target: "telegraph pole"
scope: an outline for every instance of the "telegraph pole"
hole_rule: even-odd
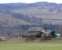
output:
[[[20,39],[19,35],[19,31],[18,34],[18,41]]]
[[[42,19],[40,17],[40,28],[42,25]]]
[[[21,32],[21,41],[22,39],[22,30]]]

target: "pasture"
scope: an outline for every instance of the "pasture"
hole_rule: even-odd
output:
[[[0,50],[62,50],[62,40],[49,40],[51,41],[47,41],[37,42],[27,42],[15,41],[7,41],[3,42],[5,41],[1,42],[0,43]]]

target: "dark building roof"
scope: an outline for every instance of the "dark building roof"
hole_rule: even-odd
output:
[[[29,31],[42,31],[44,29],[41,27],[33,27],[28,30]]]

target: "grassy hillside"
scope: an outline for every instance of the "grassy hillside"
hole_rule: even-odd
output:
[[[11,26],[9,27],[13,26],[12,27],[14,26],[21,25],[29,25],[31,23],[29,21],[21,19],[16,18],[15,16],[10,15],[6,15],[2,14],[4,15],[0,15],[0,25],[4,26],[8,26],[6,27]]]
[[[54,26],[55,27],[57,24],[60,25],[62,24],[62,4],[51,3],[45,2],[40,2],[36,3],[32,3],[30,4],[22,3],[16,3],[4,4],[0,4],[0,29],[1,27],[0,31],[2,28],[2,33],[4,28],[5,28],[5,31],[7,26],[7,31],[9,27],[12,28],[8,30],[12,30],[10,31],[15,30],[18,30],[19,27],[21,30],[21,25],[42,25],[44,26],[44,23],[47,27],[48,26],[52,28]],[[52,19],[54,20],[49,20]],[[57,20],[58,19],[60,20]],[[27,27],[29,26],[26,26]],[[55,28],[53,28],[53,29],[54,29]],[[24,27],[24,26],[23,26],[23,27]],[[9,31],[8,31],[8,32],[9,32]]]

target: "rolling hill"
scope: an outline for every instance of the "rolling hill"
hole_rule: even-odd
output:
[[[24,27],[25,27],[25,24],[27,27],[28,25],[53,24],[53,25],[56,25],[59,24],[59,25],[62,24],[62,4],[57,4],[57,3],[48,3],[48,2],[37,2],[37,3],[29,3],[28,5],[27,3],[7,3],[7,4],[0,4],[0,33],[5,32],[7,33],[7,32],[13,32],[13,33],[19,31],[19,30],[24,30],[25,28]],[[6,31],[8,31],[6,32]],[[23,27],[22,27],[23,26]]]

